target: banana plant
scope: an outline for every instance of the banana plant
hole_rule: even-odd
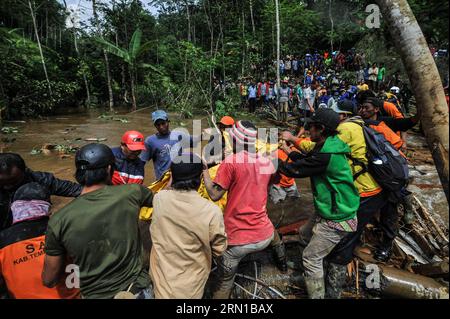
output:
[[[132,109],[134,112],[137,108],[136,99],[135,85],[136,81],[136,73],[138,68],[147,68],[152,70],[160,74],[162,73],[154,66],[150,64],[146,63],[138,63],[139,57],[150,49],[152,44],[151,42],[147,42],[142,45],[142,31],[138,28],[133,34],[129,44],[128,48],[122,48],[100,37],[95,38],[96,42],[100,44],[107,52],[114,55],[118,57],[128,64],[129,73],[130,79],[130,83],[132,98]]]

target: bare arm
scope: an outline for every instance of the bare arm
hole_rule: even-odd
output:
[[[44,265],[41,278],[44,286],[51,288],[55,287],[59,280],[63,272],[64,266],[64,255],[58,256],[53,256],[45,255]]]
[[[213,201],[217,201],[223,197],[223,195],[227,192],[223,188],[213,182],[210,176],[208,169],[204,169],[203,172],[203,178],[205,185],[205,187],[207,191],[209,196]]]

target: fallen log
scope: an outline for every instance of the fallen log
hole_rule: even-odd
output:
[[[428,264],[411,266],[413,267],[412,268],[415,273],[429,277],[436,278],[447,278],[448,280],[449,272],[449,265],[448,261],[443,261],[441,262],[437,262]]]
[[[422,250],[426,256],[432,258],[433,256],[438,254],[432,245],[428,241],[425,237],[425,236],[420,233],[415,229],[412,229],[410,233],[409,234],[417,244]]]
[[[405,244],[407,244],[412,251],[406,251],[405,250],[405,246],[401,245],[401,242],[397,239],[396,239],[398,244],[399,243],[401,248],[408,254],[412,255],[418,262],[424,263],[423,260],[425,260],[427,264],[428,263],[432,261],[422,250],[420,246],[415,242],[413,238],[400,229],[399,231],[399,237],[403,240]],[[416,254],[411,254],[413,250]]]
[[[421,299],[449,299],[448,287],[431,278],[416,274],[403,270],[378,264],[372,264],[365,262],[360,262],[362,272],[369,275],[365,277],[365,283],[364,288],[369,291],[372,290],[379,292],[382,296],[394,298]]]

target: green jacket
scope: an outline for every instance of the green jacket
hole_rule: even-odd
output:
[[[312,186],[315,207],[319,215],[325,219],[340,222],[354,218],[359,207],[359,194],[354,185],[352,172],[348,163],[346,154],[350,154],[350,148],[336,136],[332,136],[327,138],[325,142],[322,146],[318,146],[310,153],[304,156],[299,153],[294,152],[290,154],[291,163],[286,162],[280,164],[280,172],[290,177],[310,177]]]

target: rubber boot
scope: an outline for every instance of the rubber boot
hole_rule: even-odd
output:
[[[272,247],[273,251],[274,258],[278,269],[283,273],[287,272],[288,268],[287,263],[287,258],[286,253],[285,246],[283,242],[280,243]]]
[[[305,282],[309,299],[324,299],[325,295],[325,285],[324,278],[322,277],[318,278],[310,277],[305,277]]]
[[[340,299],[346,279],[347,271],[347,266],[333,263],[329,262],[327,270],[328,269],[326,281],[326,299]]]

